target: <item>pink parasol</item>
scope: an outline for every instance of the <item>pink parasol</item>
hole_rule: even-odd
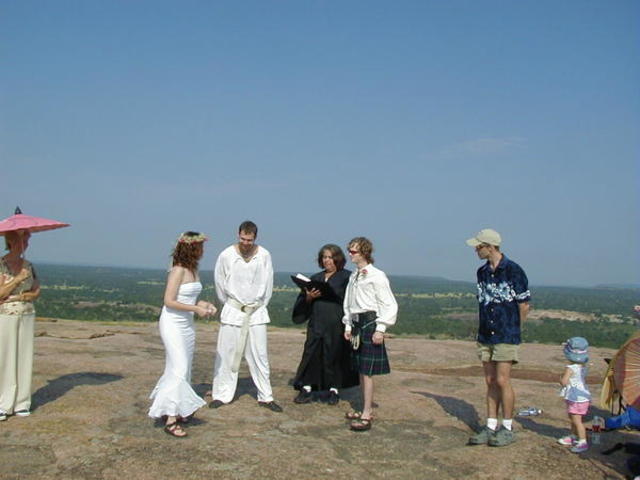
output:
[[[0,222],[0,237],[11,231],[23,230],[27,230],[30,232],[37,232],[61,228],[69,226],[69,224],[47,219],[22,214],[21,209],[17,207],[14,215],[5,219]]]

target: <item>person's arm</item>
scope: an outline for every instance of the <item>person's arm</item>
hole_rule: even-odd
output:
[[[262,305],[266,307],[270,301],[273,291],[273,287],[274,275],[271,257],[267,251],[265,262],[266,276],[265,274],[266,281],[266,285],[264,297],[262,299]]]
[[[572,369],[571,368],[567,366],[563,374],[560,379],[560,383],[563,387],[568,385],[572,373]]]
[[[389,281],[385,274],[381,272],[382,274],[380,278],[376,278],[374,283],[375,293],[378,310],[378,317],[376,320],[376,332],[384,333],[386,328],[395,324],[397,318],[398,306],[390,287]]]
[[[530,308],[530,303],[531,295],[528,286],[528,279],[524,271],[519,266],[515,266],[511,272],[511,280],[515,294],[515,299],[518,305],[521,324],[526,321]]]
[[[223,257],[223,251],[218,257],[215,265],[214,272],[214,279],[216,294],[222,305],[226,304],[227,296],[225,291],[226,273],[226,269],[225,260]]]
[[[351,276],[346,288],[345,293],[343,304],[343,309],[344,313],[342,321],[345,326],[344,329],[344,338],[350,341],[352,328],[351,321],[351,313],[349,309],[351,290],[350,286],[351,282]]]
[[[33,277],[33,283],[31,288],[29,291],[23,292],[23,301],[33,302],[39,297],[41,292],[39,280],[33,265],[31,265],[31,273]]]
[[[19,302],[32,302],[36,300],[40,295],[40,285],[34,285],[31,290],[23,292],[19,294],[11,295],[5,302],[10,302],[14,301]]]
[[[297,324],[301,324],[309,320],[311,314],[312,308],[312,304],[306,301],[306,294],[303,290],[297,297],[292,310],[292,319],[293,323]]]
[[[26,268],[22,268],[20,272],[11,280],[7,281],[7,275],[0,275],[0,279],[2,282],[0,285],[0,299],[4,299],[3,302],[12,301],[18,301],[16,300],[9,300],[11,292],[23,282],[29,275],[29,270]]]
[[[177,301],[177,297],[178,291],[184,277],[185,270],[184,267],[174,266],[169,273],[164,296],[164,305],[169,308],[182,311],[194,312],[195,313],[202,317],[209,315],[208,310],[202,306],[185,304]]]

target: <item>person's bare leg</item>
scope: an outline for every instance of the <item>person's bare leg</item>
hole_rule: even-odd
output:
[[[503,419],[512,419],[515,401],[515,394],[511,382],[511,374],[512,362],[496,362],[496,383],[499,390],[500,399],[500,403],[502,407]]]
[[[586,441],[586,429],[582,421],[582,415],[574,414],[570,414],[571,419],[572,423],[572,429],[575,433],[579,440]]]
[[[483,367],[487,389],[486,403],[487,411],[487,418],[498,418],[498,410],[501,398],[500,395],[501,391],[497,383],[497,362],[489,361],[491,362],[483,362]]]
[[[363,408],[361,418],[366,419],[370,419],[373,415],[373,398],[374,390],[373,377],[371,376],[361,374],[360,379],[363,397]]]
[[[577,433],[573,418],[572,414],[568,413],[567,414],[568,418],[570,422],[571,428],[571,432],[577,439],[578,437],[578,433]]]

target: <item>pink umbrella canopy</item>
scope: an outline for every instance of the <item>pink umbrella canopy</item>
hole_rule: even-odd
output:
[[[61,228],[69,226],[69,224],[60,222],[53,220],[26,215],[22,213],[19,207],[17,207],[14,215],[5,219],[0,222],[0,237],[11,231],[23,230],[27,230],[30,232],[37,232]]]

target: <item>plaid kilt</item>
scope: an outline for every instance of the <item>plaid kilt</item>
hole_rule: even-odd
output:
[[[360,314],[358,323],[354,323],[354,328],[352,333],[360,332],[360,345],[358,350],[352,351],[352,360],[354,369],[361,374],[369,376],[386,374],[390,373],[390,367],[384,342],[380,345],[373,344],[372,337],[376,327],[375,316],[375,312],[367,312],[364,314]]]

